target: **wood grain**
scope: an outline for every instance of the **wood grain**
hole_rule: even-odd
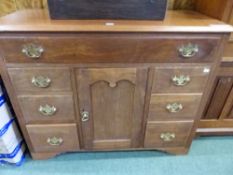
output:
[[[76,124],[61,124],[53,125],[49,124],[47,125],[27,125],[26,127],[29,133],[29,136],[32,141],[33,147],[35,152],[42,152],[40,153],[47,152],[53,152],[58,153],[79,150],[79,145],[77,132],[73,131],[77,131]],[[57,146],[53,146],[48,143],[47,144],[47,139],[52,137],[56,137],[64,139],[62,144]]]
[[[210,65],[206,64],[207,65],[193,65],[195,64],[190,65],[186,64],[184,65],[180,64],[176,65],[170,65],[170,66],[167,64],[163,66],[159,66],[155,68],[154,78],[153,82],[152,93],[202,93],[205,87],[205,83],[208,79],[209,75],[209,72],[204,72],[205,68],[206,69],[212,70],[211,69]],[[172,81],[173,76],[188,76],[190,77],[190,81],[187,85],[183,86],[179,86],[175,85]]]
[[[35,123],[39,124],[54,123],[59,123],[64,122],[62,123],[70,122],[74,122],[75,118],[74,105],[73,94],[71,93],[63,93],[62,95],[61,91],[59,94],[55,94],[27,95],[22,95],[18,96],[18,99],[23,112],[24,117],[27,124]],[[46,116],[40,113],[39,110],[40,106],[45,107],[43,106],[48,105],[52,107],[55,106],[56,110],[55,114],[51,116]]]
[[[233,119],[233,87],[232,85],[232,89],[231,89],[226,101],[225,105],[224,105],[223,109],[219,118],[223,120],[226,119]],[[231,78],[232,80],[232,77]]]
[[[163,21],[58,21],[49,19],[47,12],[26,10],[0,19],[0,70],[8,90],[27,143],[34,158],[47,158],[68,151],[80,151],[78,146],[80,141],[82,151],[157,149],[173,153],[187,153],[195,134],[198,122],[202,116],[217,74],[224,46],[233,28],[218,21],[190,11],[174,12],[168,12],[168,17]],[[164,76],[154,82],[156,87],[165,81],[166,93],[155,93],[167,98],[160,98],[159,106],[173,95],[182,100],[184,94],[191,97],[184,100],[196,114],[189,119],[178,116],[173,120],[161,118],[157,121],[154,119],[148,122],[148,115],[150,105],[151,93],[154,78],[161,73],[153,73],[159,68],[163,70]],[[61,98],[57,98],[65,94],[73,97],[72,101],[64,104],[74,108],[74,120],[65,120],[34,121],[28,126],[20,102],[27,102],[24,108],[31,105],[31,101],[38,106],[36,98],[43,97],[44,102],[62,102]],[[29,84],[30,76],[34,71],[40,73],[44,72],[57,81],[56,86],[51,85],[51,90],[32,91]],[[166,83],[170,82],[170,76],[174,73],[191,73],[195,84],[189,84],[194,92],[182,90],[174,90]],[[32,42],[41,45],[46,49],[37,61],[27,57],[22,53],[22,45]],[[181,59],[178,49],[181,45],[194,43],[199,45],[199,52],[191,59]],[[52,148],[47,146],[44,139],[56,135],[62,135],[67,143],[58,148]],[[172,143],[162,143],[160,137],[161,132],[173,132],[177,135]],[[20,71],[15,70],[30,70],[22,75],[24,81],[10,78],[9,70],[15,71],[14,76],[21,75]],[[211,68],[209,75],[202,75],[201,70],[206,66]],[[89,121],[82,120],[83,111],[89,112]],[[195,95],[202,96],[199,100]],[[19,100],[18,96],[26,99]],[[199,104],[198,111],[195,107]],[[110,26],[104,23],[110,22]],[[18,85],[20,90],[16,90]],[[185,113],[189,115],[190,111]]]
[[[232,105],[231,98],[231,87],[232,69],[233,55],[232,34],[229,41],[226,45],[223,55],[221,67],[218,73],[218,77],[216,81],[220,81],[214,86],[213,94],[209,97],[210,99],[209,105],[207,111],[207,119],[204,115],[202,120],[199,123],[199,127],[197,131],[197,135],[232,135],[233,131],[231,116]],[[204,0],[206,1],[196,0],[196,10],[202,13],[221,20],[228,23],[232,25],[233,23],[233,0],[224,0],[220,1],[216,0]]]
[[[152,95],[150,103],[149,116],[148,120],[151,121],[156,121],[160,120],[161,121],[171,120],[194,119],[196,116],[199,107],[202,94],[156,94],[152,94]],[[174,104],[172,103],[177,103],[182,105],[183,106],[182,110],[176,113],[172,113],[167,110],[166,107],[169,104]]]
[[[77,70],[77,76],[79,99],[80,112],[87,111],[90,113],[90,120],[82,124],[84,144],[85,149],[108,149],[125,147],[126,148],[137,147],[141,144],[138,139],[140,136],[142,128],[143,109],[145,94],[147,69],[125,68],[110,68],[94,69],[88,68],[90,69],[81,69]]]
[[[10,77],[15,89],[19,95],[20,93],[25,94],[33,94],[36,92],[56,92],[67,91],[71,91],[71,76],[70,71],[68,68],[60,67],[61,68],[55,67],[26,67],[22,68],[9,68],[8,70]],[[51,80],[49,87],[45,88],[40,88],[35,86],[32,82],[32,77],[42,76]]]
[[[194,34],[190,35],[179,35],[163,34],[159,35],[149,34],[132,34],[128,35],[127,33],[123,34],[100,34],[93,33],[89,34],[46,34],[34,35],[28,34],[23,36],[21,35],[16,35],[0,36],[0,43],[1,47],[0,52],[5,59],[6,62],[11,63],[136,63],[134,62],[143,63],[164,62],[168,63],[181,62],[185,63],[198,62],[209,62],[216,57],[215,56],[216,48],[220,41],[220,35],[198,35]],[[41,57],[36,59],[29,58],[22,53],[22,46],[33,43],[44,48],[44,52]],[[190,43],[197,45],[199,49],[198,53],[191,58],[187,59],[181,56],[178,50],[179,48]]]
[[[233,79],[230,77],[220,77],[219,79],[211,100],[211,102],[205,115],[205,119],[217,119],[219,118],[226,101],[229,94],[232,88],[233,84]]]
[[[161,148],[178,147],[185,147],[186,145],[187,140],[191,131],[191,128],[193,124],[192,121],[173,122],[167,121],[169,122],[163,122],[160,121],[156,122],[149,122],[147,125],[146,135],[145,140],[145,147],[148,148],[155,148],[153,147]],[[168,133],[166,132],[174,133],[175,135],[175,139],[170,142],[164,142],[160,137],[161,134],[164,133]]]
[[[221,20],[227,22],[229,22],[229,15],[232,11],[233,5],[233,1],[231,0],[220,0],[222,1],[216,0],[196,0],[194,5],[196,10],[207,15]]]
[[[164,32],[193,33],[195,32],[200,33],[207,32],[214,33],[231,32],[233,31],[232,27],[221,22],[200,14],[196,12],[190,11],[168,11],[166,17],[164,21],[146,21],[124,20],[73,20],[63,21],[51,20],[47,10],[37,10],[25,10],[19,11],[1,18],[0,19],[0,31],[7,32],[34,32],[73,32],[82,32],[86,31],[93,32]],[[111,26],[105,24],[110,22],[115,24]]]

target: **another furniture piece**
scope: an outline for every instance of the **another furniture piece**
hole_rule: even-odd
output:
[[[206,110],[205,114],[200,122],[199,127],[197,130],[197,135],[232,135],[233,133],[233,73],[233,34],[232,34],[229,41],[226,46],[224,52],[222,59],[221,67],[219,68],[217,78],[216,76],[215,84],[212,89],[212,92],[209,98],[209,103],[207,103]],[[196,10],[202,13],[218,19],[233,25],[233,0],[204,0],[206,1],[200,0],[195,0],[195,6]]]
[[[204,108],[213,85],[220,62],[225,43],[229,37],[232,27],[221,22],[190,11],[168,12],[165,21],[54,21],[49,19],[47,11],[39,10],[25,10],[10,15],[0,19],[0,68],[3,79],[7,88],[25,138],[33,159],[45,159],[64,152],[73,151],[120,150],[137,150],[154,149],[176,154],[187,153],[195,133],[198,122],[203,113]]]
[[[26,9],[30,9],[34,8],[37,9],[39,8],[44,9],[48,9],[47,0],[0,0],[0,16],[1,16],[14,12],[18,10]],[[173,9],[175,3],[175,9],[192,9],[192,4],[188,3],[191,1],[189,0],[168,0],[168,7],[169,9]]]
[[[152,1],[144,0],[123,0],[119,1],[111,0],[105,1],[107,0],[100,0],[93,2],[94,1],[78,0],[48,0],[48,7],[51,19],[62,20],[84,20],[86,19],[90,20],[105,19],[110,20],[108,19],[113,19],[120,20],[118,19],[129,20],[164,20],[167,9],[168,0],[150,0]]]

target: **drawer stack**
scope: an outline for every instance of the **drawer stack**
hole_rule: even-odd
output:
[[[80,34],[28,34],[23,38],[17,35],[0,39],[3,58],[6,64],[7,74],[10,78],[10,83],[13,88],[23,119],[21,126],[26,134],[26,140],[30,145],[32,156],[36,159],[51,157],[60,153],[79,150],[86,151],[137,149],[155,149],[179,154],[187,152],[194,130],[194,124],[202,111],[200,105],[203,101],[207,86],[218,58],[217,49],[221,42],[221,37],[216,34],[203,35],[195,34],[174,34],[110,33],[106,34],[100,33]]]
[[[147,126],[145,140],[145,147],[150,148],[170,148],[185,147],[188,138],[189,138],[191,130],[192,130],[193,122],[197,116],[198,111],[202,97],[209,75],[211,68],[208,64],[206,65],[188,65],[190,64],[180,65],[180,64],[168,66],[169,65],[155,67],[154,76],[152,88],[152,92],[149,109],[149,113]]]
[[[59,67],[28,67],[26,68],[9,68],[8,71],[17,95],[18,100],[24,116],[26,126],[32,145],[34,152],[43,152],[48,153],[52,152],[56,153],[75,150],[79,149],[79,145],[76,122],[75,121],[75,112],[72,88],[71,83],[71,76],[69,68]]]

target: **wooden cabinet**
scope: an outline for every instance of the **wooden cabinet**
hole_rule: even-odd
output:
[[[218,72],[218,75],[215,80],[215,85],[213,86],[211,95],[209,97],[209,102],[207,103],[205,112],[199,124],[199,127],[197,131],[197,135],[226,135],[233,134],[233,121],[231,117],[232,106],[232,102],[233,96],[232,97],[233,77],[233,67],[232,69],[233,63],[233,35],[232,33],[229,40],[226,44],[222,57],[222,62]],[[195,0],[195,6],[196,10],[211,17],[213,17],[228,23],[229,24],[233,25],[233,0],[204,0],[206,1],[200,0]]]
[[[221,115],[221,113],[226,102],[228,98],[232,98],[229,95],[232,89],[233,85],[233,77],[218,77],[217,80],[216,87],[214,91],[209,105],[206,112],[205,119],[218,119]]]
[[[216,0],[204,0],[206,1],[200,0],[195,0],[194,2],[195,10],[211,17],[213,17],[223,21],[232,25],[233,25],[233,1],[231,0],[220,0],[222,1]],[[232,62],[233,60],[233,51],[232,53],[233,47],[233,35],[232,33],[230,39],[225,48],[222,61],[225,62]]]
[[[76,72],[78,91],[79,109],[81,117],[84,146],[85,149],[120,149],[135,148],[140,147],[142,135],[142,127],[144,104],[146,89],[147,75],[148,69],[142,68],[88,68],[84,69],[77,69]]]
[[[233,68],[231,67],[222,67],[219,70],[218,76],[217,76],[215,84],[213,87],[211,95],[209,98],[204,115],[202,119],[199,123],[199,127],[197,130],[197,134],[200,135],[232,135],[233,133],[233,118],[232,114],[233,106]]]
[[[187,153],[194,137],[198,121],[202,116],[216,76],[224,46],[229,37],[232,28],[216,20],[211,19],[194,12],[184,12],[180,11],[168,12],[165,20],[160,22],[156,21],[113,21],[109,24],[104,21],[54,21],[49,19],[48,14],[40,10],[25,10],[0,19],[0,72],[8,91],[22,131],[33,159],[46,159],[65,152],[80,151],[129,150],[158,150],[176,154],[182,154]]]

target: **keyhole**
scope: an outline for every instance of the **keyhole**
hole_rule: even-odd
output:
[[[115,83],[117,82],[110,82],[109,85],[111,88],[115,88],[117,84]]]

